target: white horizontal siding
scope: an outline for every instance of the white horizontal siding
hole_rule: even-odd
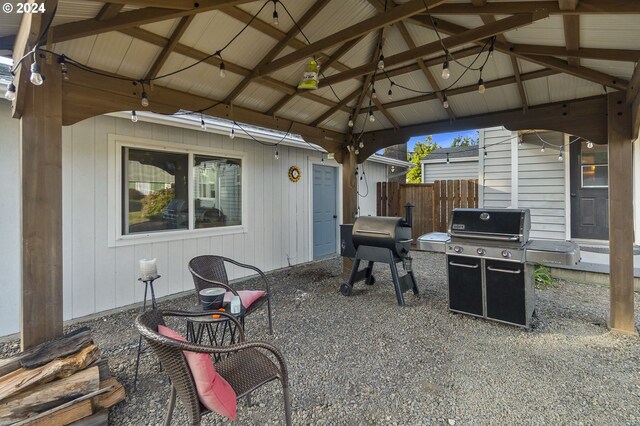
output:
[[[387,179],[387,166],[384,164],[368,161],[364,163],[363,170],[365,174],[362,180],[358,180],[358,201],[359,215],[364,216],[370,215],[375,216],[377,212],[377,200],[376,198],[377,182],[385,182]]]
[[[423,183],[432,183],[436,180],[446,180],[469,179],[478,179],[479,173],[479,164],[477,160],[471,161],[457,161],[448,163],[423,163]]]
[[[138,281],[138,261],[142,258],[157,258],[160,278],[155,284],[156,294],[160,297],[193,289],[193,283],[187,268],[188,259],[201,254],[221,254],[258,267],[266,271],[310,261],[310,208],[311,162],[320,162],[320,153],[309,149],[286,146],[279,147],[280,160],[275,160],[272,147],[264,146],[240,137],[233,139],[218,134],[140,121],[134,125],[130,120],[100,115],[63,129],[63,289],[64,319],[68,320],[142,301],[144,288]],[[241,190],[246,191],[248,219],[245,233],[232,234],[112,247],[108,245],[108,223],[110,215],[116,215],[115,207],[108,202],[108,159],[116,153],[108,151],[110,134],[136,137],[159,142],[245,152],[246,156],[242,165],[247,171]],[[0,300],[0,336],[19,332],[20,268],[20,194],[18,121],[10,118],[10,104],[0,100],[0,144],[3,154],[0,158],[0,193],[5,207],[0,225],[0,262],[3,296]],[[386,179],[384,164],[367,162],[365,166],[369,188],[368,195],[361,187],[359,200],[362,214],[375,214],[375,190],[377,181]],[[302,179],[296,183],[289,181],[287,171],[294,164],[302,170]],[[248,272],[233,267],[230,271],[230,279],[240,278]]]
[[[479,154],[481,158],[481,170],[482,200],[480,205],[486,208],[505,208],[511,206],[512,202],[511,195],[511,144],[512,132],[502,127],[486,128],[481,134],[480,147]],[[485,150],[487,155],[484,156]]]
[[[564,161],[558,161],[559,148],[564,142],[564,134],[557,132],[540,132],[540,137],[551,144],[545,145],[545,153],[541,152],[541,140],[534,134],[525,134],[522,138],[523,142],[518,148],[518,207],[529,208],[531,212],[531,238],[546,238],[564,240],[566,235],[565,198],[565,180]]]

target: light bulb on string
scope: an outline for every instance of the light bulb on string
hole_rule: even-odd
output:
[[[60,55],[62,56],[58,57],[58,62],[60,66],[61,74],[64,80],[68,81],[69,80],[68,69],[66,62],[66,58],[64,55]]]
[[[563,159],[563,155],[562,148],[560,148],[559,151],[558,161],[562,161]]]
[[[543,153],[545,152],[545,148],[544,141],[541,145],[541,147],[540,152]]]
[[[449,153],[446,153],[446,163],[449,164],[450,162]]]
[[[377,99],[377,95],[375,87],[372,87],[371,98],[373,100]]]
[[[229,136],[230,139],[234,139],[235,137],[235,131],[233,126],[230,131]]]
[[[391,100],[392,100],[393,96],[392,88],[394,84],[395,83],[391,82],[388,92],[388,99]]]
[[[223,61],[221,61],[219,65],[219,74],[221,78],[225,78],[227,74],[225,65]]]
[[[274,156],[275,160],[279,160],[279,153],[277,149],[276,150]]]
[[[369,121],[373,123],[374,121],[375,123],[375,116],[374,116],[372,111],[370,111],[369,114]]]
[[[4,98],[10,101],[11,101],[15,100],[16,96],[16,88],[13,82],[13,80],[8,86],[4,96],[6,97]]]
[[[481,76],[478,82],[478,91],[480,94],[484,94],[486,90],[486,88],[483,80]]]
[[[324,153],[321,153],[321,163],[324,163]]]
[[[36,62],[33,62],[30,69],[31,71],[30,80],[32,84],[38,86],[43,84],[43,78],[41,74],[41,69],[40,65]]]
[[[201,122],[200,122],[202,130],[206,130],[207,128],[206,124],[202,116],[201,117]]]
[[[448,100],[446,94],[443,94],[443,100],[442,98],[443,106],[446,110],[447,108],[448,110],[449,106]]]
[[[359,155],[359,151],[357,148],[354,153],[356,154],[354,155]]]
[[[361,141],[359,143],[359,148],[364,148],[364,143],[365,142]]]
[[[272,23],[274,26],[278,26],[279,24],[279,19],[277,9],[277,1],[279,0],[273,0],[274,6],[274,10],[272,16]]]
[[[587,148],[591,149],[595,146],[594,145],[592,141],[587,141]]]
[[[141,95],[141,105],[144,107],[148,107],[149,105],[149,101],[147,93],[143,90],[142,94]]]
[[[488,155],[486,147],[483,148],[484,152],[484,156],[486,159]]]
[[[446,80],[450,78],[450,72],[449,68],[448,61],[445,60],[443,64],[442,75],[441,73],[442,78]]]
[[[378,70],[383,71],[385,66],[384,61],[384,55],[381,53],[379,57],[379,62],[378,60],[377,66]]]
[[[489,57],[492,58],[493,58],[494,54],[494,47],[492,43],[489,49]]]
[[[131,121],[134,123],[138,122],[138,118],[137,114],[135,110],[132,110],[131,115]]]
[[[353,117],[352,115],[349,115],[348,123],[348,127],[353,128],[354,124]]]

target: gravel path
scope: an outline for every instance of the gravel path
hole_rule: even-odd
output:
[[[290,372],[294,424],[334,425],[391,424],[498,425],[535,424],[640,425],[640,339],[608,333],[606,323],[609,304],[608,289],[563,282],[558,287],[537,291],[537,319],[531,332],[448,312],[444,255],[414,252],[414,265],[422,297],[405,294],[409,307],[397,307],[387,265],[376,265],[374,272],[378,281],[371,287],[358,282],[351,298],[339,294],[341,259],[337,258],[271,274],[274,287],[274,336],[267,335],[266,315],[261,311],[247,318],[248,339],[270,341],[284,352]],[[114,375],[127,388],[127,400],[111,409],[111,425],[162,425],[169,388],[168,380],[149,351],[142,356],[139,390],[132,391],[137,335],[133,327],[134,309],[78,324],[91,327]],[[238,425],[283,424],[280,385],[271,383],[255,393],[249,408],[244,400],[238,403]],[[161,307],[182,309],[195,303],[195,295],[162,302]],[[16,341],[0,345],[0,357],[18,350]],[[187,424],[184,411],[178,403],[173,425]],[[228,423],[215,414],[203,418],[204,425]],[[640,297],[636,294],[636,312],[640,311]]]

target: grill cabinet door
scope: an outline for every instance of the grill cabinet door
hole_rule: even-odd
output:
[[[493,319],[519,325],[526,326],[527,322],[525,284],[525,265],[520,263],[486,260],[486,290],[487,318]]]
[[[482,276],[481,259],[461,256],[455,256],[447,255],[448,269],[449,297],[449,309],[455,311],[466,313],[478,316],[483,316]]]

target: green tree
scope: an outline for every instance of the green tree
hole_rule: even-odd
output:
[[[479,142],[479,135],[477,131],[476,132],[476,136],[475,138],[468,136],[469,135],[463,137],[459,135],[454,138],[452,142],[451,147],[460,147],[477,146]]]
[[[415,145],[414,150],[409,156],[409,161],[415,165],[407,172],[407,182],[412,183],[421,183],[421,166],[420,161],[434,150],[440,147],[436,143],[432,141],[432,136],[428,136],[424,142],[417,142]]]

